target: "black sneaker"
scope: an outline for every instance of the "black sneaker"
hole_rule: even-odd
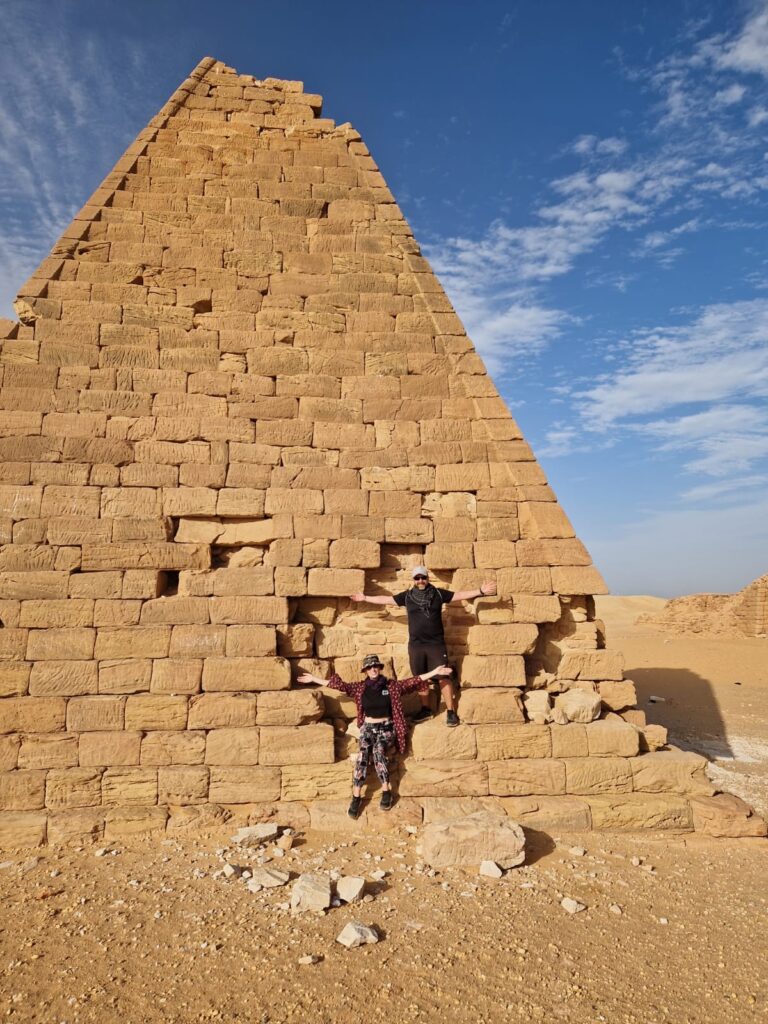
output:
[[[412,718],[412,723],[419,723],[428,720],[432,718],[432,712],[428,706],[423,706]]]
[[[457,714],[454,710],[447,710],[446,725],[449,727],[457,727],[459,724],[459,720]]]
[[[383,791],[380,800],[380,808],[385,811],[387,811],[391,809],[393,805],[393,795],[392,791]]]
[[[348,815],[355,820],[359,815],[361,806],[362,798],[354,795],[348,809]]]

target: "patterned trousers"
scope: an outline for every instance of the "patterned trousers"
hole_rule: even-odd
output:
[[[359,750],[355,763],[353,782],[353,787],[362,787],[367,776],[371,755],[373,756],[374,767],[379,780],[385,785],[389,783],[389,770],[386,753],[388,748],[394,743],[394,728],[391,722],[384,723],[364,723],[360,731],[359,744]]]

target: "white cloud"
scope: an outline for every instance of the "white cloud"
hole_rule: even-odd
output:
[[[733,499],[734,497],[741,496],[744,490],[755,487],[768,485],[768,475],[756,475],[734,477],[724,480],[719,480],[699,485],[681,493],[681,497],[688,501],[695,502],[700,501],[707,502],[719,498]]]
[[[736,40],[723,44],[720,50],[714,54],[715,62],[718,67],[743,72],[752,72],[768,76],[768,8],[762,3],[760,8],[749,18]]]
[[[619,368],[588,389],[575,393],[576,407],[585,429],[599,433],[625,431],[654,440],[659,451],[683,453],[686,471],[718,477],[746,472],[768,457],[768,410],[764,401],[768,395],[768,300],[710,305],[686,326],[642,331],[620,346],[625,358]],[[648,420],[649,415],[666,413],[665,417]]]
[[[730,106],[739,103],[744,97],[746,93],[746,88],[739,84],[733,84],[715,92],[714,98],[715,102],[725,106]]]

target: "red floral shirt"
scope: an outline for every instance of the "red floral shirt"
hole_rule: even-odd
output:
[[[424,680],[419,676],[401,680],[387,680],[392,706],[392,716],[397,748],[401,753],[405,753],[407,736],[407,726],[402,706],[402,695],[417,690],[423,693],[428,692],[428,681]],[[362,706],[362,698],[366,683],[365,679],[352,683],[345,682],[335,673],[328,681],[326,685],[332,688],[343,692],[352,698],[355,702],[357,713],[357,726],[362,726],[364,722],[364,714]]]

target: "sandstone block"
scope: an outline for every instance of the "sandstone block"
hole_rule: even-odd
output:
[[[0,734],[18,732],[53,732],[63,730],[65,726],[66,701],[59,697],[37,697],[24,696],[4,698],[0,703]]]
[[[286,598],[268,597],[214,597],[209,600],[210,621],[215,624],[262,624],[273,625],[288,624],[288,606]]]
[[[334,568],[309,568],[307,590],[309,595],[334,596],[347,596],[352,593],[364,590],[365,584],[365,572],[361,569],[348,568],[344,569]]]
[[[467,491],[475,491],[490,486],[490,475],[488,463],[460,463],[454,464],[438,465],[436,469],[434,490],[440,492]]]
[[[21,738],[18,734],[0,736],[0,772],[11,771],[17,767],[18,759],[18,754],[21,743]]]
[[[206,736],[205,757],[205,763],[209,765],[225,765],[252,766],[258,764],[259,744],[259,730],[255,728],[228,728],[211,730]]]
[[[552,588],[555,593],[569,595],[592,595],[608,593],[608,588],[599,572],[592,566],[577,567],[563,566],[554,566],[551,568]]]
[[[590,756],[606,756],[635,757],[639,751],[639,732],[635,727],[616,716],[587,724],[585,728]]]
[[[573,680],[621,680],[623,675],[623,656],[619,651],[597,650],[566,650],[557,668],[559,678]]]
[[[461,693],[459,708],[460,718],[467,724],[504,723],[524,722],[524,715],[520,690],[497,687],[470,689]]]
[[[257,699],[257,726],[298,726],[318,721],[325,714],[325,706],[322,693],[319,689],[307,690],[302,689],[283,692],[263,693]]]
[[[79,763],[81,767],[131,766],[139,764],[142,734],[138,732],[117,731],[83,733],[79,739]]]
[[[125,699],[118,696],[87,696],[85,697],[74,697],[67,703],[67,728],[73,732],[80,732],[122,730],[124,723],[124,711]]]
[[[125,707],[125,729],[130,730],[174,730],[187,728],[187,698],[183,696],[174,696],[155,694],[140,694],[127,696]],[[195,728],[190,724],[189,728]]]
[[[254,658],[234,657],[210,658],[204,662],[202,686],[205,691],[248,691],[287,690],[290,686],[290,665],[286,659],[275,657]]]
[[[575,759],[563,759],[566,766],[566,790],[568,794],[584,795],[628,793],[632,793],[632,774],[629,759],[614,757],[588,757]]]
[[[23,769],[30,769],[61,768],[72,767],[78,765],[77,736],[59,733],[44,733],[42,734],[26,734],[22,736],[20,749],[18,755],[18,768]]]
[[[276,652],[276,631],[274,627],[254,625],[248,626],[231,625],[226,627],[225,650],[227,658],[244,657],[263,657],[274,656]],[[225,653],[216,651],[211,653]]]
[[[713,796],[694,796],[690,802],[695,831],[719,838],[764,837],[768,834],[768,826],[764,820],[754,812],[744,801],[732,794],[722,793]]]
[[[646,754],[633,758],[630,764],[633,776],[633,788],[635,792],[656,793],[672,793],[707,797],[712,796],[714,789],[706,775],[706,759],[697,754],[676,749]]]
[[[54,629],[38,630],[30,630],[27,647],[27,660],[33,661],[52,660],[88,660],[94,656],[95,629],[83,627],[63,627]]]
[[[453,569],[474,566],[473,547],[472,543],[433,543],[426,546],[424,564],[429,568],[434,570],[445,569]]]
[[[297,765],[334,763],[334,727],[327,722],[294,727],[263,727],[260,732],[259,763],[263,765]]]
[[[195,544],[138,542],[134,543],[93,544],[83,545],[82,552],[82,570],[87,571],[99,571],[117,569],[141,569],[145,568],[169,570],[198,569],[208,568],[210,564],[210,550],[208,545]]]
[[[479,541],[473,544],[474,554],[474,563],[477,568],[488,568],[499,569],[517,566],[518,559],[515,541],[504,539],[497,540]]]
[[[203,766],[176,766],[174,767],[159,767],[158,772],[157,784],[158,792],[158,803],[163,804],[199,804],[206,803],[209,785],[209,777],[208,768]]]
[[[543,759],[534,758],[497,761],[488,763],[489,791],[491,795],[500,796],[564,795],[566,790],[566,776],[564,762],[548,757]]]
[[[690,804],[685,797],[631,793],[620,796],[591,796],[587,798],[592,820],[592,827],[596,830],[620,831],[625,830],[654,829],[676,832],[684,832],[693,830],[693,822]]]
[[[208,624],[208,603],[204,597],[172,596],[174,597],[162,597],[144,602],[141,608],[140,621],[142,625],[165,624],[175,625],[188,624]]]
[[[559,505],[555,502],[524,501],[520,503],[518,510],[522,538],[567,538],[574,537],[574,530],[569,520]]]
[[[220,656],[224,654],[227,635],[227,628],[221,625],[189,625],[175,625],[172,630],[169,652],[171,658],[193,659]],[[256,632],[256,627],[242,627],[250,632]],[[258,653],[273,653],[273,651],[262,651]]]
[[[135,660],[129,659],[111,659],[103,660],[98,663],[98,693],[103,694],[124,694],[137,693],[149,690],[151,677],[152,663],[149,659]]]
[[[310,623],[299,623],[287,626],[280,627],[277,632],[278,653],[282,657],[298,657],[311,656],[313,652],[313,646],[315,631],[314,625]]]
[[[12,772],[5,772],[0,774],[0,810],[32,810],[42,808],[44,804],[44,796],[46,772],[42,770],[21,771],[17,770]]]
[[[435,538],[435,529],[432,521],[426,518],[401,518],[387,517],[384,521],[384,535],[387,543],[404,543],[429,544],[435,539],[450,542],[457,540],[462,540],[466,538],[446,536]]]
[[[31,669],[29,691],[33,696],[71,696],[96,693],[98,689],[97,666],[96,661],[46,661],[35,663]]]
[[[599,694],[578,688],[573,688],[555,697],[554,705],[555,711],[560,713],[560,721],[563,717],[569,722],[587,723],[593,721],[599,717],[601,709],[601,700]]]
[[[123,580],[122,597],[126,599],[153,599],[159,596],[162,591],[166,574],[156,569],[130,569],[124,572]]]
[[[435,719],[421,724],[411,732],[411,753],[416,760],[434,759],[443,760],[458,760],[473,759],[478,755],[474,728],[463,724],[454,728],[446,729],[443,719]]]
[[[84,808],[69,808],[62,811],[53,811],[48,816],[48,826],[47,837],[49,845],[56,846],[71,843],[81,844],[98,841],[103,838],[105,811],[91,807]]]
[[[154,626],[136,626],[129,628],[102,628],[98,630],[93,657],[99,660],[111,660],[129,658],[164,658],[168,656],[171,633],[170,627],[162,625]]]
[[[31,668],[30,664],[25,662],[6,662],[0,661],[0,697],[25,695],[29,689],[30,672]]]
[[[140,807],[118,807],[109,809],[106,814],[104,836],[105,841],[109,842],[138,834],[150,832],[164,833],[168,816],[167,808],[158,806]]]
[[[462,687],[518,687],[523,688],[525,684],[525,664],[522,656],[513,654],[481,655],[470,654],[462,659],[460,672]]]
[[[488,796],[488,780],[487,765],[475,761],[431,760],[417,761],[413,760],[405,763],[399,789],[401,796],[431,797],[440,796],[450,797],[469,796]]]
[[[482,625],[470,626],[467,632],[467,644],[471,653],[477,655],[506,655],[531,653],[535,647],[538,636],[538,630],[536,626],[531,624],[512,623],[503,625]]]
[[[203,664],[201,659],[179,659],[169,658],[153,661],[151,688],[152,693],[181,694],[195,694],[200,692]]]
[[[207,693],[191,699],[189,714],[189,729],[208,729],[242,727],[251,727],[256,725],[256,696],[246,693]]]
[[[80,626],[93,626],[94,600],[66,598],[61,600],[22,601],[19,622],[20,626],[42,628]]]
[[[507,817],[486,811],[480,811],[473,814],[446,822],[435,822],[424,827],[419,844],[419,853],[425,862],[436,868],[454,866],[475,867],[483,861],[494,861],[500,868],[507,869],[523,863],[525,858],[525,837],[521,827]]]
[[[477,725],[476,731],[478,759],[485,761],[496,761],[520,758],[546,758],[551,756],[551,741],[549,727],[526,723],[524,724],[495,724]]]
[[[20,812],[18,813],[6,813],[0,814],[0,849],[21,849],[39,846],[45,842],[47,821],[45,813]]]
[[[58,808],[95,807],[101,804],[102,769],[86,767],[50,771],[47,775],[45,798],[47,808]]]
[[[552,744],[552,756],[561,758],[578,757],[587,757],[589,753],[586,730],[584,725],[575,723],[560,725],[553,724],[550,728]]]
[[[205,732],[190,730],[180,731],[155,731],[145,733],[141,741],[140,764],[148,766],[203,764],[206,741]]]
[[[506,797],[499,800],[510,817],[519,822],[526,828],[548,832],[569,831],[587,831],[591,829],[591,818],[589,804],[584,800],[569,796]]]
[[[523,697],[523,701],[526,715],[530,721],[542,725],[551,722],[551,706],[549,693],[545,690],[527,691]]]
[[[654,751],[660,750],[666,746],[668,741],[668,736],[667,729],[663,726],[656,724],[642,724],[637,726],[640,732],[640,748],[641,752]]]
[[[280,769],[271,767],[247,767],[211,766],[210,771],[209,799],[213,802],[225,804],[233,804],[267,802],[280,799]]]
[[[637,702],[637,697],[634,683],[629,680],[620,681],[616,680],[598,682],[597,688],[604,707],[614,711],[621,711],[627,708],[634,708]]]
[[[286,766],[281,769],[282,781],[281,799],[287,801],[317,801],[339,799],[348,797],[350,787],[351,769],[349,762],[343,761],[329,764],[300,765]]]
[[[136,767],[112,767],[105,768],[102,778],[102,801],[105,806],[148,806],[157,802],[157,769]]]
[[[380,565],[380,545],[372,540],[357,539],[331,541],[329,552],[330,565],[331,569],[354,569],[375,568]]]

